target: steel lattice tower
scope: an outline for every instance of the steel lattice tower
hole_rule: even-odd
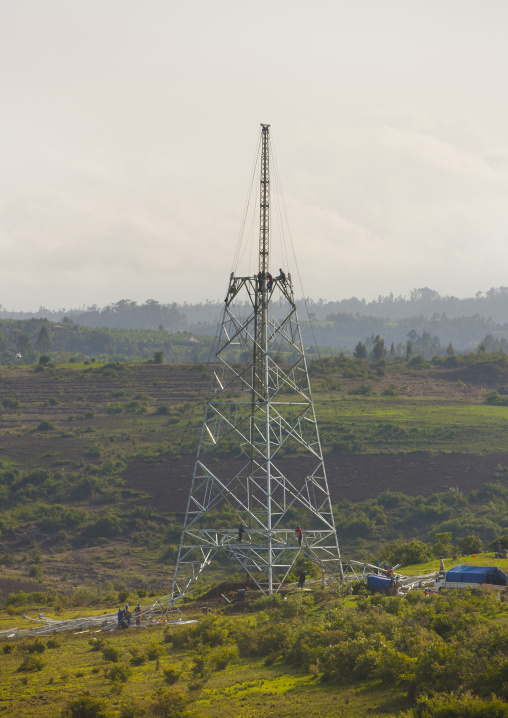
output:
[[[174,600],[184,595],[220,550],[245,571],[263,592],[269,594],[276,592],[301,554],[319,564],[329,574],[342,577],[342,566],[304,352],[290,274],[271,280],[269,269],[270,183],[269,125],[262,125],[260,195],[259,270],[258,276],[230,276],[216,356],[171,594]],[[230,519],[228,527],[216,528],[219,510],[227,506]],[[220,458],[236,450],[240,458],[225,464]],[[298,543],[294,528],[300,523],[304,532],[302,547]],[[277,290],[277,319],[270,309],[270,304]],[[298,458],[289,461],[282,459],[287,452]],[[245,533],[240,536],[237,526],[245,524]]]

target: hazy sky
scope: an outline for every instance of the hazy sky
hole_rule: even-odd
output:
[[[464,297],[508,282],[508,3],[504,0],[305,0],[187,0],[0,0],[0,303],[8,309],[66,308],[128,300],[191,301],[223,298],[240,227],[261,122],[270,123],[291,230],[305,292],[314,298],[373,297],[423,286]]]

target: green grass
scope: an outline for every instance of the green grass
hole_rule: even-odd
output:
[[[397,453],[416,451],[435,453],[461,452],[478,454],[505,451],[508,440],[508,408],[454,401],[448,399],[438,400],[425,397],[420,398],[392,397],[351,397],[340,395],[333,402],[318,396],[316,402],[316,411],[325,449],[328,445],[333,452],[333,443],[355,439],[361,447],[354,453]]]

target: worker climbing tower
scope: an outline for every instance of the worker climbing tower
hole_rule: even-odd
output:
[[[270,272],[270,150],[269,125],[261,125],[259,261],[257,274],[248,277],[231,274],[225,301],[217,351],[172,587],[172,599],[176,600],[187,593],[200,574],[221,551],[267,595],[276,592],[301,556],[311,560],[333,576],[342,577],[342,566],[294,296],[291,274]],[[297,524],[304,530],[301,547],[295,533]]]

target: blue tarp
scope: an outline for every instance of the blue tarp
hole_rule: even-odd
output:
[[[378,592],[384,592],[388,590],[393,584],[393,579],[371,574],[367,576],[367,586],[371,591]]]
[[[468,566],[460,565],[446,572],[446,580],[450,582],[461,583],[474,583],[483,584],[485,583],[499,585],[507,585],[507,576],[501,570],[496,567]]]

